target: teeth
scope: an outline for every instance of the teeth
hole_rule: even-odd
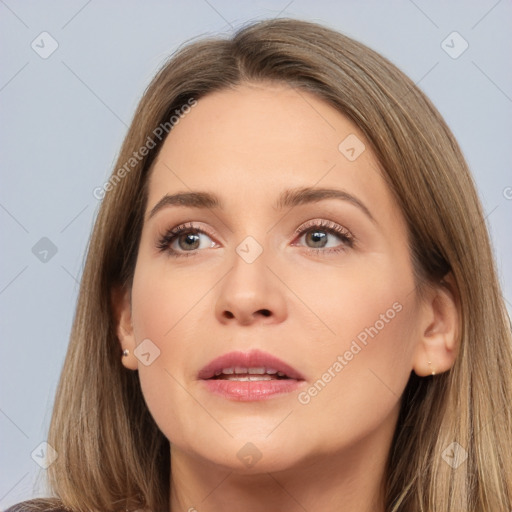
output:
[[[273,380],[271,376],[269,375],[252,375],[248,376],[240,377],[236,376],[230,377],[225,380],[236,381],[264,381]]]
[[[266,372],[264,367],[259,367],[261,368],[249,368],[248,371],[249,374],[257,374],[262,375]]]
[[[282,377],[287,377],[283,372],[279,372],[273,368],[257,367],[248,368],[244,367],[231,367],[229,368],[224,368],[215,372],[215,376],[226,375],[234,375],[232,374],[241,375],[273,375],[277,374],[277,376]]]

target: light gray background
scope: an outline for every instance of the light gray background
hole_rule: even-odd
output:
[[[201,34],[228,33],[251,19],[288,16],[324,23],[371,46],[397,64],[427,93],[449,124],[460,143],[477,182],[490,229],[503,288],[509,309],[512,301],[512,238],[510,230],[512,186],[512,69],[510,65],[512,4],[504,0],[452,1],[317,1],[289,0],[237,2],[225,0],[157,1],[30,1],[0,0],[1,62],[0,66],[1,150],[0,220],[2,229],[2,261],[0,279],[1,340],[1,375],[0,426],[1,438],[0,509],[38,494],[33,485],[39,468],[30,455],[46,437],[53,398],[68,340],[86,245],[98,204],[91,191],[108,177],[136,105],[144,89],[164,58],[182,43]],[[59,43],[56,51],[44,60],[30,45],[45,30]],[[457,59],[450,57],[440,45],[455,30],[470,46]],[[31,249],[43,236],[51,239],[58,252],[46,262],[40,261]],[[463,41],[447,39],[452,52],[459,50]]]

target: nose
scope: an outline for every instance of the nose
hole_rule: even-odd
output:
[[[237,324],[247,326],[255,323],[270,324],[280,323],[286,318],[287,308],[284,285],[267,266],[264,252],[252,263],[247,262],[236,254],[233,259],[233,266],[221,282],[216,300],[215,313],[218,320],[224,324]]]

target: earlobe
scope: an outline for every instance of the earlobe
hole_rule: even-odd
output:
[[[127,369],[136,370],[138,366],[134,353],[135,348],[136,348],[132,322],[131,308],[130,291],[120,287],[114,287],[111,292],[111,301],[117,337],[120,344],[120,355],[122,363]]]
[[[452,275],[448,274],[430,293],[421,308],[419,338],[414,354],[413,369],[417,375],[422,376],[436,375],[448,371],[454,364],[459,348],[459,333],[460,310],[456,285]]]

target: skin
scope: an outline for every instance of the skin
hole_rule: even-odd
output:
[[[147,207],[132,289],[114,293],[120,347],[131,350],[122,363],[131,370],[138,370],[145,401],[158,426],[171,443],[171,511],[218,511],[233,508],[250,512],[274,510],[301,511],[384,511],[383,488],[386,462],[399,411],[400,398],[412,371],[424,376],[448,370],[455,359],[457,310],[454,298],[443,286],[432,286],[422,301],[418,296],[408,247],[406,223],[384,180],[369,145],[355,125],[317,97],[280,84],[249,84],[205,96],[174,128],[165,141],[150,177]],[[305,380],[299,391],[306,391],[331,368],[330,381],[305,404],[300,401],[298,391],[256,402],[237,402],[209,393],[196,374],[215,357],[234,350],[248,351],[254,347],[271,353],[303,373]],[[283,189],[309,186],[341,189],[357,197],[369,210],[374,220],[347,200],[329,199],[279,210],[272,206]],[[163,233],[188,221],[212,234],[199,234],[201,244],[193,256],[174,257],[156,247]],[[223,210],[176,206],[164,207],[150,218],[150,212],[166,193],[205,191],[217,194],[225,204]],[[338,373],[331,369],[360,333],[383,317],[393,306],[402,308],[348,361]],[[356,237],[352,248],[336,235],[314,227],[299,236],[294,231],[312,219],[335,222]],[[134,348],[148,337],[161,353],[148,367],[134,357]],[[240,257],[235,248],[248,236],[253,237],[264,251],[250,264]],[[367,148],[352,162],[337,147],[350,134],[355,134]],[[236,454],[249,442],[249,451],[262,457],[249,468]],[[315,253],[311,233],[320,230],[328,235],[328,246]],[[175,241],[172,246],[183,254],[188,250],[182,235],[182,246]]]

